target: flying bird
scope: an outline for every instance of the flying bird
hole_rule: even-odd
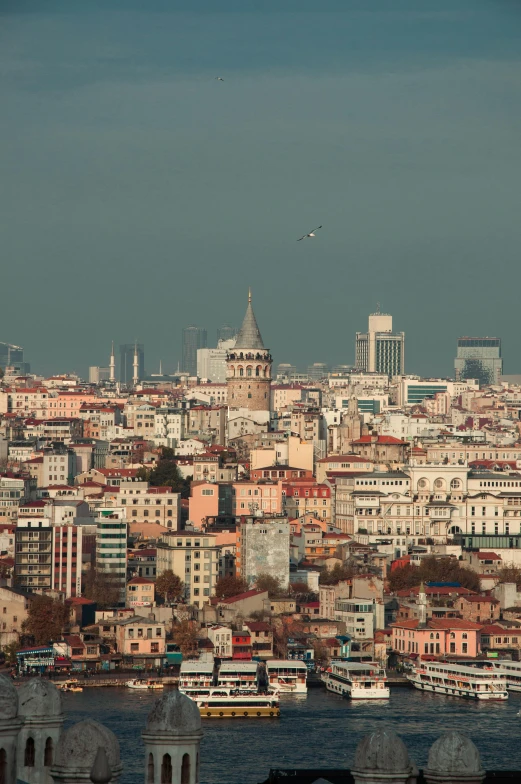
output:
[[[307,238],[312,238],[316,236],[315,232],[322,228],[322,224],[300,238],[296,241],[300,241]]]
[[[221,77],[219,76],[214,78],[216,79],[214,80],[223,81],[225,80]]]

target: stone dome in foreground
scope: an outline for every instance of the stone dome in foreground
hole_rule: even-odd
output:
[[[119,743],[113,732],[98,722],[88,719],[77,723],[62,733],[57,745],[53,767],[59,768],[78,769],[90,772],[97,754],[99,747],[103,747],[106,753],[109,764],[113,772],[121,767]]]
[[[62,716],[61,696],[54,683],[40,678],[33,678],[20,688],[18,695],[19,701],[19,715],[25,718],[37,717],[40,718],[50,718]]]
[[[469,738],[457,731],[449,731],[440,736],[429,750],[427,772],[433,775],[450,773],[465,776],[474,776],[483,774],[479,752],[475,745]]]
[[[413,768],[406,748],[404,744],[394,731],[388,728],[381,728],[362,738],[357,747],[355,755],[354,770],[363,772],[402,773],[406,774]]]
[[[7,721],[16,718],[18,713],[18,693],[11,680],[3,675],[0,675],[0,722]]]
[[[199,709],[194,701],[177,689],[172,689],[156,702],[148,717],[145,733],[150,734],[157,733],[175,735],[190,735],[201,731],[201,719]]]

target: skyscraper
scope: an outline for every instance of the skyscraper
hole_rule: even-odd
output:
[[[503,371],[503,362],[501,356],[501,339],[494,337],[460,337],[457,342],[457,355],[455,359],[455,374],[456,380],[477,379],[481,387],[500,383],[500,378]]]
[[[392,333],[392,315],[377,312],[369,316],[367,333],[356,333],[356,367],[367,372],[385,373],[389,376],[400,375],[404,373],[404,351],[405,333]]]
[[[227,323],[217,329],[217,341],[223,340],[226,341],[235,338],[238,332],[237,328]]]
[[[207,333],[206,329],[194,325],[190,325],[182,330],[182,371],[192,376],[197,375],[197,351],[198,349],[207,347]]]
[[[138,362],[138,373],[139,379],[143,379],[145,375],[144,362],[144,344],[124,344],[120,345],[120,370],[119,379],[121,383],[129,386],[133,384],[134,362],[134,354],[137,346]]]
[[[24,362],[23,348],[21,347],[6,343],[0,342],[0,366],[4,371],[6,367],[13,367],[17,369],[17,371],[24,373],[30,372],[30,368],[29,364]]]

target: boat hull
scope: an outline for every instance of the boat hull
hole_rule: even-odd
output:
[[[447,687],[416,680],[409,676],[410,681],[415,688],[422,691],[442,694],[446,696],[453,696],[467,699],[491,701],[503,701],[508,699],[508,694],[500,692],[475,692],[471,690],[462,689],[458,687]]]
[[[199,706],[200,714],[202,718],[231,718],[235,719],[254,718],[276,718],[280,717],[280,708],[276,707],[262,706],[252,708],[241,706],[230,706],[208,707]]]

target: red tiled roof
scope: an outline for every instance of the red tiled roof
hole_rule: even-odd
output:
[[[514,633],[518,633],[518,628],[513,628],[507,629],[500,626],[496,624],[491,624],[487,625],[483,625],[481,628],[481,633],[490,635],[491,634],[504,635],[507,633],[511,634]]]
[[[478,559],[481,560],[502,560],[501,556],[493,552],[492,552],[481,551],[476,554]]]
[[[263,631],[270,632],[271,628],[269,624],[265,622],[258,622],[246,621],[245,624],[248,628],[250,632]]]
[[[468,596],[462,596],[461,599],[472,603],[476,603],[480,602],[484,603],[488,602],[492,604],[499,604],[498,600],[492,597],[483,595],[470,595]]]
[[[242,593],[228,598],[219,600],[221,604],[222,603],[226,604],[230,604],[249,598],[267,593],[266,591],[260,591],[253,589]]]
[[[407,442],[401,440],[392,436],[378,436],[376,443],[382,445],[407,445]],[[359,439],[353,442],[353,444],[368,444],[372,443],[372,435],[364,435]]]
[[[141,577],[135,577],[128,581],[127,585],[146,584],[153,584],[154,582],[153,580]]]
[[[481,629],[481,625],[476,623],[457,618],[450,618],[444,619],[432,618],[428,620],[425,628],[430,629],[449,630],[453,629],[470,630],[477,630]],[[404,628],[413,630],[419,628],[420,623],[420,619],[409,619],[407,620],[397,621],[390,625],[395,628]]]

